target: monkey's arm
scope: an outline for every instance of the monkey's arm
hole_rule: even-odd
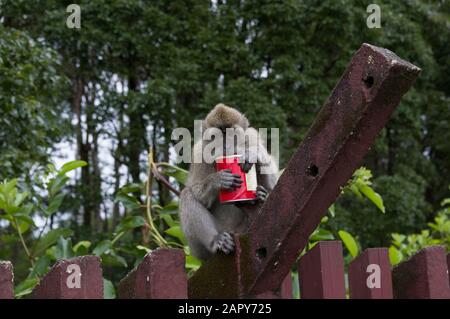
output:
[[[219,189],[220,189],[220,185],[218,182],[217,175],[216,173],[212,173],[202,180],[190,186],[192,194],[205,208],[209,209],[217,198]]]

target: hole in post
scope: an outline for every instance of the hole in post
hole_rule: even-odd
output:
[[[267,249],[263,247],[256,249],[256,256],[260,259],[264,259],[267,255]]]
[[[371,88],[372,87],[374,83],[374,79],[373,76],[368,76],[363,79],[363,81],[364,83],[367,88]]]
[[[307,168],[306,170],[307,174],[314,177],[318,175],[319,171],[318,167],[314,164],[310,164]]]

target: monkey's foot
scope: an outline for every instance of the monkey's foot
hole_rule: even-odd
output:
[[[233,237],[229,233],[225,232],[221,233],[217,236],[217,247],[218,249],[226,254],[230,254],[234,251],[235,245]]]
[[[256,191],[256,196],[258,201],[264,202],[266,199],[268,195],[268,191],[261,185],[258,185]]]

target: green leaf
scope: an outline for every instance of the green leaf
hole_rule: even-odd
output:
[[[87,165],[87,162],[79,160],[75,160],[64,164],[61,168],[58,173],[58,175],[63,175],[70,171],[71,171],[77,168],[82,167]]]
[[[350,253],[352,257],[356,257],[358,255],[359,251],[358,246],[355,239],[354,238],[351,234],[345,231],[341,230],[338,233],[341,239],[346,247]]]
[[[443,206],[450,205],[450,198],[446,198],[441,201],[441,206]]]
[[[55,196],[67,182],[69,179],[67,176],[63,175],[58,175],[58,176],[50,180],[48,187],[48,191],[50,196],[51,197]]]
[[[28,215],[22,214],[18,213],[20,214],[15,214],[14,217],[18,225],[18,232],[19,230],[21,234],[25,233],[31,226],[35,226],[35,224],[32,218],[31,219]],[[16,229],[17,229],[15,223],[12,223],[13,227]]]
[[[51,230],[40,239],[37,243],[35,247],[33,255],[35,256],[39,255],[39,254],[50,246],[57,242],[57,241],[61,236],[66,237],[70,237],[73,233],[73,231],[69,229],[60,228],[58,229]]]
[[[102,255],[102,261],[104,265],[115,267],[124,267],[126,268],[128,266],[126,260],[121,256],[117,255],[114,251],[111,250],[107,253]]]
[[[335,239],[333,234],[329,231],[324,229],[319,228],[314,231],[309,240],[312,241],[335,240],[333,239]]]
[[[136,183],[129,183],[131,184],[127,184],[120,188],[119,192],[122,193],[127,194],[129,193],[140,192],[141,188],[141,185]]]
[[[104,294],[104,299],[114,299],[116,298],[116,294],[114,286],[112,282],[111,281],[104,278],[103,280]]]
[[[186,262],[185,266],[187,269],[191,269],[196,270],[202,265],[202,262],[198,259],[195,257],[191,255],[187,255],[186,258]]]
[[[91,245],[91,242],[89,241],[79,241],[73,248],[73,250],[77,256],[81,256],[89,254],[88,253],[88,251]]]
[[[48,217],[57,212],[65,196],[65,194],[64,193],[60,193],[54,197],[51,201],[48,207],[44,212],[47,217]]]
[[[175,226],[176,224],[171,215],[165,214],[159,216],[161,216],[161,217],[169,227]]]
[[[15,218],[19,220],[27,223],[34,226],[35,224],[32,218],[26,214],[18,213],[14,215]]]
[[[112,244],[110,240],[104,240],[99,243],[98,243],[96,247],[94,248],[93,253],[96,256],[100,256],[102,255],[110,249]]]
[[[11,181],[4,183],[2,189],[2,193],[7,194],[8,194],[16,187],[17,183],[17,179],[12,179]]]
[[[38,284],[38,279],[36,278],[29,278],[23,281],[15,287],[14,292],[16,298],[19,298],[29,294],[33,291],[34,287]]]
[[[45,275],[48,271],[52,261],[50,257],[51,256],[44,255],[40,257],[35,264],[30,274],[30,278],[31,277],[39,276],[38,277]]]
[[[119,223],[119,224],[116,229],[117,234],[118,233],[124,231],[130,230],[135,228],[144,226],[145,224],[145,219],[141,216],[130,216],[125,218]]]
[[[186,184],[187,177],[189,172],[179,167],[166,163],[158,163],[157,165],[162,168],[162,173],[168,176],[170,176],[174,178],[182,185]]]
[[[406,238],[406,236],[401,234],[394,233],[392,234],[391,235],[393,239],[393,243],[399,248],[402,243]]]
[[[180,240],[181,243],[183,243],[183,245],[187,245],[187,241],[182,231],[180,226],[174,226],[164,231],[169,235],[172,236]]]
[[[73,257],[73,253],[72,244],[70,239],[66,239],[61,236],[60,236],[57,243],[55,251],[55,256],[57,260],[65,259],[69,259]]]
[[[377,206],[382,213],[385,213],[385,208],[384,206],[382,197],[371,188],[370,186],[362,184],[359,184],[358,186],[361,192],[371,201]]]
[[[17,194],[14,200],[14,206],[19,207],[26,198],[27,198],[28,194],[27,192],[22,192],[24,193],[17,193]]]
[[[25,205],[21,207],[21,208],[18,215],[26,216],[30,216],[31,213],[35,210],[35,206],[31,203],[29,203]],[[34,226],[34,221],[33,224]]]
[[[328,209],[328,210],[330,214],[334,219],[335,215],[335,204],[332,204]]]
[[[130,195],[119,192],[116,196],[115,198],[115,202],[121,202],[128,210],[132,211],[140,208],[140,204],[138,200],[132,196]]]
[[[178,202],[174,201],[172,201],[160,209],[160,214],[177,214],[178,212],[179,206]]]
[[[391,245],[389,248],[389,257],[391,265],[396,265],[400,263],[402,261],[403,257],[403,256],[400,250],[399,250],[394,246]]]

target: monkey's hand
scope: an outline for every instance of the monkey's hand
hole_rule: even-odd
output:
[[[222,170],[218,172],[218,177],[219,187],[222,189],[229,190],[233,190],[240,187],[243,182],[239,175],[237,174],[233,174],[232,175],[231,170],[227,169],[226,170]]]
[[[253,165],[253,163],[251,163],[246,160],[244,162],[239,164],[241,168],[244,173],[248,173],[252,167]]]
[[[258,185],[256,189],[256,196],[258,201],[264,202],[266,199],[268,195],[268,191],[261,185]]]
[[[216,241],[217,249],[222,252],[226,254],[229,254],[233,252],[235,248],[235,244],[232,235],[226,232],[223,232],[218,235],[217,234]]]

